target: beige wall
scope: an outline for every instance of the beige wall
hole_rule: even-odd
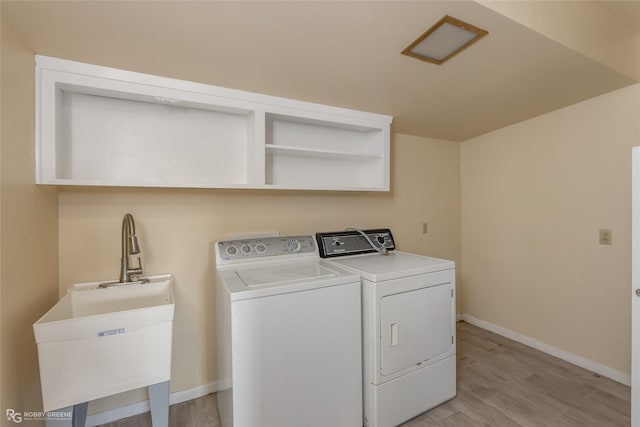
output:
[[[183,390],[206,384],[215,380],[215,319],[211,243],[231,233],[278,231],[284,234],[310,233],[343,229],[350,226],[363,227],[392,227],[400,249],[459,261],[460,238],[459,233],[459,145],[451,142],[395,134],[393,144],[393,191],[388,193],[249,191],[241,190],[135,189],[61,189],[59,196],[59,263],[60,293],[75,282],[117,278],[119,272],[121,219],[124,213],[129,212],[134,215],[141,245],[145,274],[173,273],[176,279],[176,302],[172,386],[173,391]],[[95,402],[90,411],[100,411],[116,405],[146,398],[141,392]],[[429,234],[422,235],[422,224],[426,220],[429,224]]]
[[[1,159],[0,226],[2,230],[0,276],[1,281],[0,296],[2,362],[1,367],[2,410],[1,423],[6,423],[5,408],[12,408],[18,411],[37,411],[42,409],[36,349],[31,325],[58,299],[57,231],[58,221],[57,214],[58,208],[57,192],[53,189],[34,186],[34,86],[33,82],[34,58],[21,45],[10,28],[3,21],[1,49],[2,60]]]
[[[546,343],[625,373],[630,373],[630,303],[629,294],[631,263],[631,146],[640,145],[640,85],[635,85],[464,142],[461,146],[462,298],[465,313]],[[613,246],[598,245],[598,228],[612,228]]]

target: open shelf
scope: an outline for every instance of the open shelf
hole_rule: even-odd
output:
[[[338,151],[316,149],[304,148],[289,146],[266,144],[265,147],[268,154],[278,154],[295,156],[316,158],[339,159],[346,159],[364,161],[382,159],[382,155],[374,154],[367,154]]]
[[[57,144],[55,178],[68,180],[72,182],[108,182],[114,185],[151,185],[168,186],[213,185],[217,182],[236,184],[247,184],[247,151],[252,129],[248,124],[252,121],[251,112],[231,113],[198,108],[113,98],[60,90],[57,101],[61,107],[56,118],[60,126]]]
[[[36,87],[37,93],[36,126],[36,180],[37,184],[112,186],[226,188],[265,188],[389,191],[389,146],[391,117],[150,75],[40,56],[36,56]]]

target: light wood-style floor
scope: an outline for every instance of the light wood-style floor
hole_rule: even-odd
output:
[[[457,348],[458,365],[457,380],[457,397],[405,423],[402,427],[519,427],[609,427],[630,425],[630,388],[538,351],[461,321],[458,325]],[[220,425],[214,394],[171,406],[169,423],[171,427],[214,427]],[[150,415],[147,413],[104,425],[104,427],[151,427]]]

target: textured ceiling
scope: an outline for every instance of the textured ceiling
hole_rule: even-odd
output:
[[[34,53],[303,100],[392,115],[394,132],[459,141],[632,84],[634,80],[596,61],[578,53],[475,2],[458,1],[302,2],[14,2],[5,0],[1,2],[3,23],[16,33],[28,50]],[[405,47],[446,13],[487,30],[490,34],[440,67],[399,54]]]

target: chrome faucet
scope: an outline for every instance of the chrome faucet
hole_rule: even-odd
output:
[[[129,256],[132,255],[139,254],[140,250],[135,231],[135,223],[132,215],[128,213],[123,217],[121,241],[122,249],[121,268],[119,280],[120,283],[135,281],[137,277],[143,274],[143,271],[140,257],[138,257],[138,268],[131,268],[129,265]]]

